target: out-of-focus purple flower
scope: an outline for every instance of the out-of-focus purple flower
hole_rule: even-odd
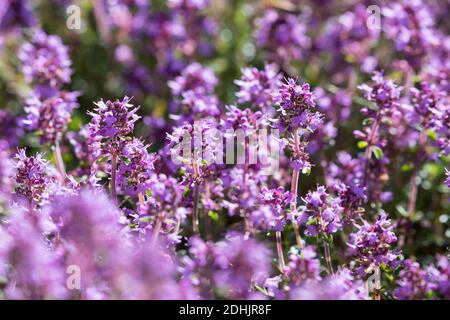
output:
[[[176,122],[176,124],[181,125],[187,123],[191,123],[196,120],[200,120],[209,117],[216,117],[221,113],[219,101],[215,95],[206,95],[193,91],[187,91],[182,93],[180,98],[175,100],[170,106],[171,113],[170,118]]]
[[[325,114],[326,118],[334,121],[338,125],[348,120],[351,114],[352,98],[351,94],[347,90],[341,89],[335,93],[331,94],[326,93],[324,89],[320,87],[316,87],[313,94],[317,97],[316,102],[318,108],[321,112]]]
[[[193,91],[197,93],[206,95],[213,94],[216,84],[217,86],[218,80],[213,72],[214,71],[208,68],[204,68],[201,64],[197,63],[192,63],[184,68],[180,76],[176,77],[173,81],[169,81],[168,85],[172,92],[172,96],[180,96],[184,93],[188,91]]]
[[[247,108],[242,110],[235,106],[231,105],[232,106],[227,106],[228,111],[226,112],[225,117],[223,124],[225,130],[230,129],[235,131],[240,129],[243,130],[246,134],[251,132],[255,133],[259,126],[259,125],[263,123],[263,116],[262,112],[258,111],[254,112]]]
[[[5,140],[0,140],[0,206],[3,199],[9,197],[14,188],[13,180],[14,174],[14,170],[13,165],[10,160],[10,153],[8,149],[8,144]]]
[[[41,144],[49,143],[53,145],[60,141],[67,127],[67,125],[71,118],[72,111],[79,106],[76,101],[79,94],[78,92],[65,92],[61,91],[56,95],[42,100],[35,96],[28,98],[26,102],[25,111],[27,113],[27,117],[22,121],[22,125],[29,130],[38,130],[38,132],[41,137]]]
[[[200,10],[205,9],[208,5],[209,4],[209,0],[169,0],[168,2],[168,6],[173,9],[177,10],[193,10],[191,9]]]
[[[274,64],[266,64],[264,70],[259,70],[254,67],[242,68],[242,75],[239,80],[235,80],[235,84],[239,87],[239,91],[236,93],[237,101],[243,104],[248,104],[252,107],[255,107],[262,111],[272,113],[271,111],[274,104],[274,95],[281,84],[281,74],[278,73]]]
[[[341,214],[343,209],[340,205],[340,199],[332,197],[327,193],[324,186],[318,186],[316,191],[309,192],[304,199],[305,204],[305,208],[298,220],[298,223],[306,225],[305,234],[309,236],[326,235],[334,233],[342,228],[341,219]]]
[[[307,246],[298,253],[294,252],[290,253],[289,257],[289,261],[287,265],[286,275],[289,279],[289,282],[296,286],[300,286],[306,282],[313,281],[317,281],[321,279],[320,274],[320,263],[317,257],[316,252],[316,248],[312,246]]]
[[[364,293],[362,287],[362,283],[355,281],[348,270],[344,269],[339,271],[336,275],[330,276],[318,282],[307,282],[300,286],[301,287],[291,289],[290,298],[296,300],[359,300],[364,299]]]
[[[436,261],[435,265],[432,265],[427,268],[428,276],[429,274],[429,279],[433,285],[433,289],[437,292],[438,296],[446,300],[450,299],[450,261],[448,256],[443,255],[439,255],[436,257]]]
[[[411,104],[413,108],[413,112],[410,120],[417,124],[421,124],[424,128],[428,129],[433,127],[435,123],[434,122],[436,116],[442,109],[443,98],[445,97],[445,93],[443,91],[439,91],[437,87],[434,85],[424,81],[422,81],[420,85],[420,89],[414,88],[410,88],[411,96]]]
[[[15,190],[16,194],[26,199],[31,204],[40,204],[41,201],[47,198],[47,188],[51,178],[48,176],[48,162],[44,160],[41,154],[37,154],[36,156],[27,157],[24,149],[19,149],[15,157],[16,161],[15,165],[16,175],[16,185]]]
[[[79,166],[77,169],[77,174],[81,175],[84,174],[91,174],[91,169],[96,168],[99,164],[95,162],[96,158],[94,155],[96,151],[94,147],[100,143],[102,137],[96,136],[91,136],[89,130],[89,125],[83,125],[78,132],[72,131],[66,133],[67,137],[74,150],[76,156],[80,162]]]
[[[33,26],[36,22],[34,17],[30,9],[30,4],[28,0],[5,0],[0,3],[0,33],[6,32],[10,31],[15,28],[27,28]]]
[[[362,64],[368,56],[372,45],[379,35],[379,30],[376,28],[368,28],[367,24],[370,18],[365,5],[361,4],[357,4],[352,8],[344,13],[334,18],[328,19],[323,33],[318,38],[318,46],[321,50],[325,50],[333,55],[335,61],[332,65],[341,66],[344,61],[348,63],[357,63]]]
[[[404,269],[400,272],[396,290],[394,292],[394,296],[399,299],[404,300],[418,300],[425,299],[432,289],[431,283],[428,282],[428,275],[426,271],[421,268],[418,262],[407,259],[403,261]]]
[[[64,195],[55,198],[46,210],[56,225],[61,245],[65,249],[64,262],[66,266],[74,265],[79,267],[82,273],[82,298],[94,298],[89,296],[89,291],[98,291],[104,294],[110,294],[107,282],[113,283],[112,269],[124,258],[122,250],[126,240],[121,235],[119,221],[118,209],[113,204],[103,193],[90,190],[82,190],[78,195]]]
[[[374,224],[370,224],[364,220],[362,225],[357,225],[358,231],[354,233],[350,234],[348,243],[349,251],[349,255],[356,257],[357,265],[355,269],[358,275],[363,277],[372,272],[375,267],[379,267],[384,264],[395,269],[398,265],[399,252],[392,250],[392,246],[397,240],[396,234],[392,231],[394,227],[388,218],[386,213],[382,212],[378,217]]]
[[[68,292],[65,286],[65,275],[61,265],[58,262],[53,252],[49,250],[41,233],[37,228],[30,217],[17,209],[11,218],[5,228],[0,225],[0,276],[4,277],[7,281],[6,286],[3,291],[7,299],[63,299],[68,297]]]
[[[139,107],[134,108],[129,99],[126,95],[122,101],[118,100],[112,101],[109,100],[105,102],[102,100],[94,104],[98,107],[93,110],[95,111],[88,113],[92,118],[89,124],[89,129],[91,137],[98,137],[102,141],[97,144],[97,156],[108,155],[119,150],[123,147],[123,138],[133,132],[135,122],[141,117],[136,114]]]
[[[31,84],[47,86],[53,88],[59,88],[64,84],[69,83],[72,72],[70,60],[67,47],[63,45],[62,41],[58,36],[45,34],[42,30],[37,30],[33,35],[30,41],[26,43],[22,46],[18,56],[22,64],[22,70],[25,75],[25,80]]]
[[[178,285],[176,281],[177,272],[176,267],[176,261],[157,245],[152,243],[148,240],[141,244],[136,252],[128,253],[127,257],[128,261],[118,262],[119,267],[115,272],[113,282],[120,292],[120,298],[125,299],[164,300],[181,299],[183,295],[187,296],[190,294],[181,290],[187,290]]]
[[[126,142],[122,150],[118,168],[118,185],[126,195],[132,196],[136,196],[140,193],[145,194],[147,189],[149,188],[149,181],[154,168],[153,167],[153,163],[155,160],[154,155],[148,153],[147,148],[141,140],[135,138]]]
[[[262,244],[238,234],[233,234],[225,241],[214,244],[210,242],[204,242],[200,239],[194,237],[190,239],[190,251],[191,258],[185,260],[185,275],[197,289],[201,298],[211,298],[215,296],[230,299],[248,299],[256,296],[256,293],[251,289],[253,284],[260,283],[266,278],[270,271],[270,251]]]
[[[19,140],[23,134],[23,131],[17,118],[12,115],[6,110],[0,110],[0,139],[7,142],[12,147],[17,146]]]
[[[273,9],[265,10],[264,16],[256,21],[257,26],[257,30],[255,35],[258,47],[259,47],[267,51],[271,60],[288,63],[292,60],[296,60],[305,56],[305,51],[310,48],[311,42],[309,38],[306,34],[306,27],[301,21],[297,15],[290,13],[278,11]]]
[[[437,145],[440,149],[443,155],[450,155],[450,106],[447,106],[438,112],[436,114],[435,121],[434,119],[435,125],[434,129],[437,134],[437,142],[436,140]]]
[[[434,18],[430,11],[429,3],[419,0],[417,1],[402,1],[391,3],[387,6],[383,6],[383,11],[386,35],[395,42],[397,51],[401,52],[413,67],[419,68],[424,58],[438,45],[439,41],[434,28]]]
[[[175,178],[169,177],[163,174],[152,174],[148,182],[147,201],[139,206],[137,213],[133,221],[136,225],[136,229],[143,234],[152,233],[154,232],[156,224],[160,222],[160,230],[156,231],[165,238],[169,244],[175,244],[179,243],[181,239],[179,233],[181,231],[180,226],[184,221],[190,210],[183,206],[182,199],[185,187],[178,182]]]

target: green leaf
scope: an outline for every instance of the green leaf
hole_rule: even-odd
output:
[[[217,222],[219,217],[217,212],[211,211],[210,212],[209,210],[208,215],[212,220]]]
[[[430,129],[427,132],[428,137],[433,140],[436,140],[437,137],[437,133],[434,131]]]
[[[382,149],[378,147],[374,147],[372,152],[373,152],[374,155],[377,160],[378,158],[378,160],[382,158],[383,157],[383,153]]]
[[[120,157],[120,158],[124,163],[124,164],[128,166],[129,165],[131,164],[131,160],[129,158],[125,157]]]
[[[104,156],[106,157],[101,157],[96,160],[98,163],[104,162],[108,160],[109,158],[109,156]]]
[[[401,168],[402,172],[407,172],[412,170],[414,166],[410,163],[405,163]]]
[[[371,118],[365,118],[362,123],[364,125],[362,126],[367,126],[373,123],[373,119]]]
[[[359,149],[363,149],[367,147],[368,143],[365,141],[358,141],[357,146]]]

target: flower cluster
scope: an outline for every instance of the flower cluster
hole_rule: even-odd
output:
[[[15,171],[16,169],[16,185],[15,190],[16,194],[24,198],[31,204],[38,204],[48,196],[47,189],[50,179],[48,171],[48,162],[39,154],[29,157],[26,154],[24,149],[20,149],[16,156]]]
[[[428,275],[426,271],[420,268],[420,266],[418,262],[407,259],[408,260],[403,261],[404,269],[400,272],[399,279],[397,282],[397,288],[394,292],[394,295],[398,298],[404,300],[412,299],[417,300],[421,300],[426,298],[429,293],[431,289],[431,283],[427,281]]]
[[[63,85],[69,83],[71,78],[72,70],[67,48],[63,45],[61,40],[58,36],[52,35],[47,35],[42,31],[38,30],[33,35],[30,42],[24,44],[18,56],[22,63],[22,70],[25,76],[26,82],[53,88],[59,88]]]
[[[373,224],[369,224],[368,222],[363,220],[363,224],[357,226],[358,232],[350,234],[348,245],[349,247],[349,254],[356,257],[357,261],[357,266],[355,270],[359,275],[363,276],[372,272],[376,267],[380,267],[382,264],[396,268],[398,265],[398,261],[399,253],[391,249],[393,245],[397,240],[397,237],[393,231],[393,226],[388,218],[386,213],[382,212]]]
[[[89,132],[92,137],[99,137],[101,140],[96,143],[96,156],[99,157],[119,152],[124,146],[125,137],[133,132],[135,122],[140,118],[136,113],[138,107],[135,108],[130,102],[130,98],[125,96],[122,101],[118,100],[113,101],[109,100],[105,101],[101,100],[94,104],[98,107],[88,114],[93,118],[89,124]]]
[[[264,70],[259,70],[254,67],[243,68],[241,78],[234,83],[239,87],[239,91],[236,92],[237,101],[242,104],[249,104],[249,105],[265,111],[269,111],[268,108],[271,108],[274,102],[273,92],[276,92],[281,82],[281,75],[276,70],[276,65],[265,65]]]
[[[306,225],[305,234],[313,237],[322,234],[332,234],[342,228],[341,219],[342,208],[340,205],[340,199],[336,198],[330,197],[324,186],[318,186],[316,190],[308,193],[304,199],[305,204],[305,208],[298,220],[299,224]]]
[[[262,18],[260,18],[257,22],[258,27],[255,36],[259,47],[266,48],[268,52],[269,58],[275,59],[281,62],[286,62],[295,59],[301,59],[304,55],[304,51],[310,47],[311,43],[310,39],[305,33],[305,27],[297,15],[289,13],[284,13],[274,10],[267,10]]]

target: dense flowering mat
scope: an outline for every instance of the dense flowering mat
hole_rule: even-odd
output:
[[[450,299],[450,166],[450,69],[449,2],[436,0],[368,1],[271,0],[267,1],[170,0],[166,1],[125,0],[1,0],[0,13],[0,299]]]

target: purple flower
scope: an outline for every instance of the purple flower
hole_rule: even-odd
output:
[[[298,224],[303,224],[307,227],[305,233],[309,236],[325,235],[334,233],[342,228],[341,220],[340,216],[343,209],[340,205],[340,201],[338,198],[334,198],[328,195],[324,186],[318,186],[316,191],[309,192],[303,200],[305,203],[305,207],[301,215],[298,220]]]
[[[450,261],[448,257],[449,256],[441,255],[436,256],[436,261],[435,265],[432,265],[427,268],[427,272],[429,276],[429,280],[433,285],[433,290],[437,293],[439,297],[446,300],[450,299]]]
[[[178,182],[175,178],[169,177],[163,174],[153,174],[148,182],[148,186],[147,199],[144,204],[139,205],[136,215],[132,215],[133,219],[132,222],[136,225],[135,229],[143,234],[153,234],[157,232],[158,236],[162,236],[165,241],[168,245],[173,245],[178,244],[181,240],[180,232],[181,230],[180,225],[185,221],[186,217],[190,212],[189,209],[183,206],[182,198],[185,187]],[[158,223],[160,229],[154,231]]]
[[[425,128],[432,128],[435,123],[434,121],[437,114],[443,109],[442,105],[445,94],[443,91],[439,91],[437,87],[434,85],[424,81],[421,81],[420,89],[414,88],[410,88],[411,96],[411,104],[413,108],[412,120],[420,124]]]
[[[68,297],[68,292],[65,286],[65,274],[54,253],[49,250],[44,238],[30,217],[17,209],[5,227],[0,224],[0,276],[4,277],[7,281],[6,286],[3,291],[7,299],[63,299]]]
[[[16,161],[15,165],[16,175],[16,182],[15,193],[24,198],[31,204],[38,204],[48,196],[47,191],[48,183],[49,185],[51,179],[48,174],[48,162],[44,160],[41,154],[37,154],[36,156],[27,157],[24,149],[19,149],[15,157]]]
[[[320,274],[320,263],[317,257],[315,247],[311,246],[306,246],[300,253],[292,252],[289,256],[289,261],[287,265],[286,275],[289,279],[289,282],[296,286],[300,286],[306,282],[317,281],[321,279]]]
[[[25,109],[27,116],[23,121],[22,124],[27,130],[38,130],[41,137],[41,144],[49,143],[53,145],[60,141],[67,127],[67,125],[70,120],[73,109],[78,107],[76,100],[79,94],[78,92],[59,92],[58,96],[53,96],[42,100],[35,96],[31,97],[27,99]]]
[[[18,56],[22,64],[22,70],[28,83],[32,83],[36,85],[43,85],[52,88],[59,88],[64,84],[69,83],[72,72],[71,67],[71,62],[69,58],[67,47],[64,46],[60,38],[54,35],[46,35],[42,30],[37,30],[33,35],[30,41],[24,44],[19,52]]]
[[[371,47],[377,39],[380,31],[376,28],[368,28],[367,24],[370,18],[365,5],[357,3],[354,7],[340,15],[326,20],[326,24],[323,33],[318,36],[318,47],[322,50],[332,54],[334,59],[332,65],[340,68],[345,63],[355,62],[362,65],[366,60],[370,52]]]
[[[180,97],[170,105],[170,109],[171,113],[170,118],[180,125],[187,123],[191,123],[196,120],[201,120],[208,117],[215,117],[221,114],[219,101],[215,95],[205,95],[194,90],[190,90],[182,93]]]
[[[0,33],[11,30],[15,28],[27,28],[33,26],[35,23],[35,19],[30,9],[30,4],[28,0],[4,0],[0,5]]]
[[[281,75],[276,70],[275,65],[270,64],[266,64],[264,70],[259,70],[253,67],[242,68],[242,77],[238,80],[234,80],[235,84],[239,86],[239,90],[236,94],[237,100],[240,103],[245,103],[258,108],[258,110],[270,112],[270,110],[274,104],[274,100],[273,97],[278,88],[281,84]]]
[[[102,100],[94,104],[98,107],[93,110],[96,112],[90,112],[88,113],[92,118],[89,124],[89,129],[91,137],[97,137],[101,139],[101,143],[97,143],[98,147],[98,157],[115,152],[123,147],[123,138],[133,132],[134,128],[134,123],[141,117],[136,114],[139,107],[134,108],[133,105],[129,103],[130,99],[126,95],[122,101],[118,100],[112,101],[109,100],[105,102]]]
[[[93,292],[101,296],[105,297],[110,293],[108,282],[112,283],[112,272],[114,267],[118,266],[121,260],[126,258],[123,251],[126,241],[121,235],[118,210],[110,200],[103,193],[88,189],[82,191],[78,194],[57,196],[45,210],[55,223],[60,244],[64,250],[64,264],[68,266],[73,265],[78,266],[82,273],[82,297],[94,299]]]
[[[219,298],[234,299],[247,299],[257,296],[251,286],[255,283],[261,283],[267,276],[270,270],[270,251],[263,245],[252,239],[247,238],[239,234],[228,235],[227,240],[215,244],[211,242],[204,242],[200,238],[192,237],[190,240],[190,247],[189,251],[191,257],[184,260],[184,269],[185,277],[190,280],[198,292],[201,298],[212,298],[216,294]]]
[[[333,186],[333,188],[337,194],[339,198],[339,203],[343,210],[342,217],[342,221],[344,225],[353,225],[358,218],[363,214],[364,210],[361,206],[366,202],[367,198],[364,192],[364,188],[362,188],[356,185],[349,185],[339,182]]]
[[[213,93],[218,81],[214,73],[211,69],[202,67],[199,63],[192,63],[183,69],[183,71],[181,75],[175,78],[176,79],[167,83],[172,92],[172,96],[180,96],[184,93],[188,91],[193,91],[197,93],[202,94],[209,95]]]
[[[404,300],[418,300],[425,299],[432,289],[431,283],[428,282],[428,276],[426,271],[421,268],[418,262],[413,261],[409,259],[403,260],[404,269],[400,272],[396,290],[394,292],[394,296],[399,299]]]
[[[415,67],[419,68],[423,60],[432,49],[436,47],[438,40],[435,29],[433,27],[435,19],[431,13],[427,2],[423,1],[399,1],[401,2],[391,4],[383,8],[384,20],[386,24],[386,33],[388,38],[392,39],[395,43],[397,51],[403,54],[410,64]]]
[[[250,218],[254,225],[266,230],[282,231],[289,220],[293,218],[288,217],[288,211],[287,207],[291,204],[291,195],[289,191],[285,191],[283,187],[279,187],[276,189],[272,189],[262,188],[259,196],[261,205],[251,214]]]
[[[9,197],[9,195],[13,189],[13,184],[14,170],[13,165],[10,160],[10,153],[8,149],[8,144],[5,140],[0,140],[0,204],[2,197]]]
[[[395,269],[398,265],[399,252],[393,251],[391,247],[397,240],[397,238],[393,231],[393,226],[384,211],[378,217],[374,224],[370,224],[364,220],[362,225],[357,225],[358,231],[355,233],[350,234],[348,243],[350,256],[356,257],[357,264],[356,271],[360,276],[364,276],[372,271],[374,267],[378,267],[382,264]]]
[[[258,111],[254,112],[247,108],[242,110],[235,106],[232,105],[227,107],[228,110],[225,115],[225,119],[223,122],[224,130],[231,129],[234,131],[241,129],[244,133],[251,132],[255,133],[259,126],[264,121],[262,117],[263,117],[262,112]]]
[[[311,91],[309,84],[305,83],[299,86],[293,78],[287,79],[285,85],[284,83],[275,97],[276,101],[279,106],[280,117],[278,127],[286,131],[291,132],[295,129],[314,130],[319,125],[321,121],[319,113],[312,111],[315,107],[315,97]]]
[[[289,62],[292,60],[298,60],[304,56],[304,52],[310,48],[310,40],[306,35],[306,27],[301,21],[297,15],[295,14],[270,9],[265,11],[264,16],[256,21],[257,29],[255,36],[258,47],[265,49],[269,54],[269,59],[282,62]]]
[[[359,300],[364,299],[364,291],[362,288],[362,283],[355,281],[348,270],[345,269],[340,271],[335,275],[327,277],[320,281],[316,282],[307,282],[299,287],[291,289],[290,298],[296,300]]]
[[[20,125],[20,121],[19,121],[18,117],[15,117],[6,110],[0,110],[0,139],[7,142],[12,147],[17,146],[19,140],[23,134],[23,131]]]
[[[161,300],[165,300],[180,299],[184,296],[189,296],[190,292],[182,292],[187,289],[177,284],[176,279],[177,276],[176,263],[172,257],[160,247],[147,241],[141,244],[136,252],[128,253],[128,261],[118,262],[119,267],[114,274],[113,282],[120,292],[120,299]]]
[[[359,86],[358,88],[363,91],[365,98],[369,101],[373,101],[376,105],[378,109],[376,113],[376,117],[381,120],[382,117],[389,117],[398,112],[400,95],[402,88],[397,86],[397,84],[392,80],[383,78],[382,72],[374,72],[372,78],[375,83],[371,86],[364,84]],[[371,110],[364,109],[364,111],[370,115],[371,114]]]
[[[136,196],[140,193],[145,194],[150,184],[149,180],[153,171],[153,163],[155,160],[154,155],[148,153],[147,148],[142,141],[134,137],[131,141],[126,141],[121,153],[121,155],[118,167],[118,184],[126,195],[132,196]]]

